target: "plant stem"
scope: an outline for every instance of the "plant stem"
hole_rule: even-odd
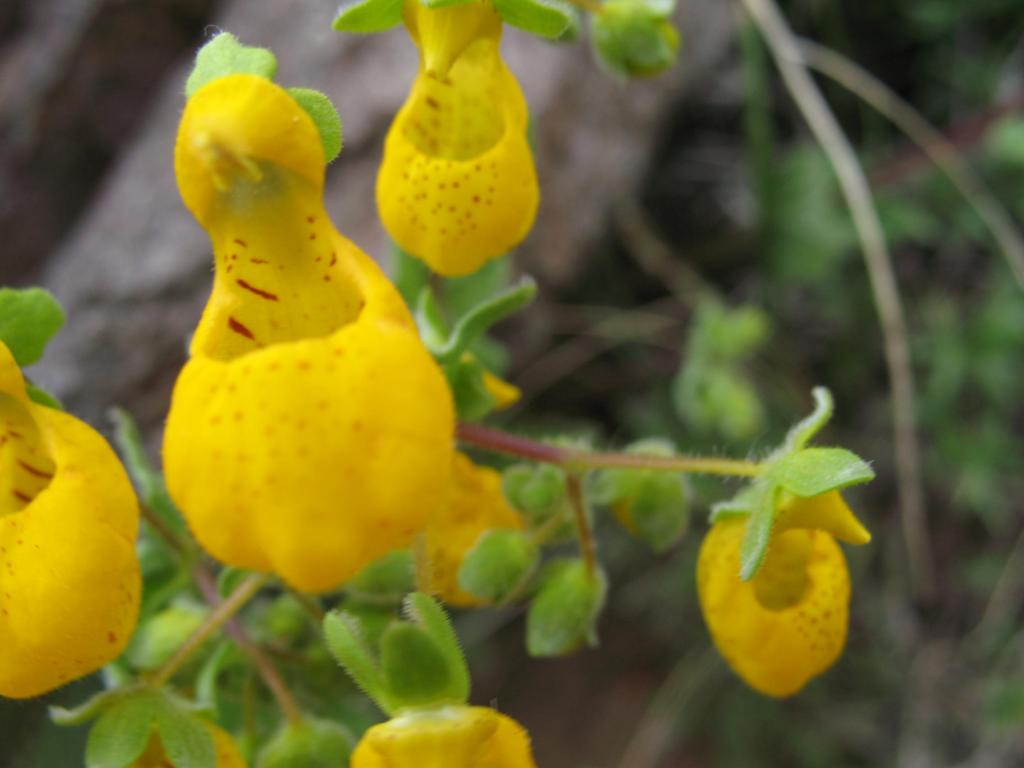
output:
[[[140,504],[140,513],[143,518],[154,530],[169,546],[180,554],[187,554],[191,549],[188,543],[181,538],[155,511],[145,504]]]
[[[184,665],[192,654],[210,637],[228,621],[265,585],[269,578],[268,574],[252,574],[245,579],[227,598],[217,606],[203,624],[180,646],[175,654],[158,670],[150,681],[153,686],[163,685]]]
[[[597,562],[596,543],[587,513],[580,475],[570,471],[567,475],[567,483],[568,497],[573,511],[578,534],[580,548],[588,575],[593,579],[597,574]]]
[[[290,723],[297,724],[303,720],[301,711],[280,673],[264,652],[250,637],[238,620],[233,617],[226,622],[225,630],[251,662],[276,700],[279,707]],[[205,600],[215,610],[223,604],[219,596],[213,575],[205,566],[201,565],[196,568],[195,577]]]
[[[749,16],[757,26],[772,53],[786,86],[834,169],[860,241],[882,330],[884,351],[891,384],[894,442],[902,527],[905,540],[912,590],[917,597],[927,599],[934,595],[934,570],[928,534],[920,467],[920,455],[915,426],[915,395],[906,321],[889,252],[866,178],[853,149],[803,62],[798,42],[774,0],[741,0]]]
[[[457,437],[464,442],[486,450],[559,466],[573,472],[578,472],[593,469],[644,469],[674,472],[749,477],[757,476],[762,468],[757,462],[742,460],[707,457],[667,457],[628,453],[594,452],[550,445],[476,424],[463,423],[457,427]]]
[[[597,0],[569,0],[570,3],[587,12],[597,14],[602,13],[602,4]]]

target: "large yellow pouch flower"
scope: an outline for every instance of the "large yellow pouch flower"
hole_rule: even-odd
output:
[[[503,496],[501,473],[488,467],[475,465],[466,455],[456,453],[451,486],[446,502],[438,511],[428,530],[427,545],[431,580],[430,591],[451,606],[468,607],[483,604],[478,599],[458,587],[458,573],[466,553],[473,547],[484,532],[494,529],[520,530],[523,526],[522,519]]]
[[[213,81],[192,95],[181,120],[176,153],[176,171],[183,200],[212,238],[215,258],[214,288],[191,345],[191,356],[176,384],[165,435],[164,454],[168,487],[201,544],[218,559],[238,567],[273,571],[299,589],[313,592],[334,588],[382,553],[408,545],[445,496],[452,461],[454,418],[450,393],[442,373],[421,342],[402,299],[371,259],[335,230],[323,208],[324,155],[315,125],[288,93],[262,77],[235,74]]]
[[[216,753],[216,768],[246,768],[246,762],[229,734],[218,726],[208,723],[204,724],[212,736]],[[154,733],[150,740],[144,753],[130,768],[168,768],[172,765],[166,754],[159,736]]]
[[[714,524],[703,542],[698,560],[698,590],[702,612],[717,648],[736,673],[754,689],[769,696],[784,697],[798,692],[809,680],[827,670],[841,654],[846,639],[851,585],[846,562],[834,536],[858,545],[871,539],[836,491],[809,498],[788,497],[781,506],[767,556],[758,573],[749,582],[740,580],[740,549],[746,528],[746,518],[725,520]]]
[[[420,70],[409,95],[390,128],[377,181],[377,201],[381,219],[391,236],[404,250],[426,261],[436,271],[445,275],[462,275],[476,271],[485,261],[500,256],[518,244],[532,228],[539,199],[536,172],[527,139],[527,106],[517,82],[500,57],[501,20],[490,0],[475,0],[453,7],[429,9],[418,0],[405,0],[404,19],[409,33],[420,49]]]
[[[515,721],[491,709],[482,707],[452,706],[436,709],[408,712],[369,729],[353,752],[351,768],[535,768],[528,733]]]
[[[108,444],[93,429],[68,414],[36,404],[27,398],[24,381],[8,348],[0,342],[0,695],[23,698],[39,695],[93,671],[116,658],[126,645],[137,619],[141,582],[135,546],[138,524],[138,506],[128,477]]]

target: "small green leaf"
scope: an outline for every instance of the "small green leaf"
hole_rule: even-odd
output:
[[[157,711],[156,724],[163,747],[169,761],[176,768],[216,768],[217,759],[215,746],[210,732],[197,717],[173,705],[168,702]]]
[[[452,681],[453,696],[461,702],[465,702],[468,698],[470,689],[470,680],[468,668],[457,636],[448,616],[439,602],[421,592],[414,592],[406,597],[404,608],[405,615],[414,621],[430,635],[447,661],[453,676]]]
[[[581,559],[563,559],[548,566],[541,588],[529,607],[527,618],[526,639],[528,653],[535,657],[549,657],[565,655],[585,644],[596,647],[597,641],[595,626],[605,600],[607,584],[604,574],[598,570],[592,574]]]
[[[86,745],[85,762],[87,768],[125,768],[135,762],[145,749],[150,738],[158,710],[164,706],[162,698],[154,692],[147,691],[126,698],[107,708],[91,728]]]
[[[547,464],[517,464],[506,469],[503,475],[503,492],[512,505],[532,518],[543,517],[563,507],[567,497],[566,477],[564,471],[557,467]]]
[[[365,634],[357,617],[344,611],[332,611],[326,615],[323,625],[327,646],[331,653],[357,685],[386,712],[392,712],[383,675],[373,654],[366,641]]]
[[[346,592],[361,602],[374,605],[397,606],[401,604],[406,595],[415,590],[415,565],[412,552],[408,550],[397,550],[384,555],[364,568],[345,585]]]
[[[51,720],[55,725],[67,727],[81,725],[96,718],[116,702],[134,694],[132,690],[124,688],[120,689],[108,689],[95,694],[78,706],[70,708],[55,706],[49,707],[48,713]]]
[[[416,310],[418,300],[422,292],[426,288],[430,278],[430,269],[423,261],[409,254],[396,244],[392,243],[392,251],[391,271],[394,284],[401,294],[410,310]]]
[[[494,0],[494,5],[504,22],[530,33],[548,39],[559,39],[574,26],[575,13],[571,6],[557,0]]]
[[[712,506],[709,522],[713,524],[726,519],[752,515],[758,506],[764,487],[763,483],[755,483],[745,487],[730,500],[718,502]]]
[[[620,501],[618,511],[628,521],[627,528],[632,534],[649,545],[656,552],[663,552],[681,539],[687,528],[689,519],[687,486],[684,478],[675,474],[650,472],[646,474],[629,497]]]
[[[679,46],[679,34],[665,13],[663,3],[652,4],[641,0],[609,0],[602,5],[600,12],[592,16],[591,24],[593,45],[599,61],[614,74],[626,77],[644,77],[656,75],[668,68],[675,62]]]
[[[834,401],[829,389],[819,386],[811,390],[815,405],[811,414],[796,424],[789,432],[778,453],[785,454],[803,448],[828,422],[831,418],[834,410]]]
[[[758,487],[762,489],[748,521],[740,550],[740,578],[745,581],[752,579],[762,565],[768,550],[775,521],[778,489],[774,486]]]
[[[533,278],[524,277],[518,284],[495,296],[482,302],[459,319],[445,344],[434,351],[440,363],[456,361],[484,333],[495,323],[529,304],[536,297],[537,287]]]
[[[513,530],[493,530],[485,532],[465,555],[458,573],[458,584],[461,589],[487,602],[498,603],[506,601],[519,591],[536,569],[539,559],[538,548],[527,533]]]
[[[354,741],[351,733],[338,722],[305,717],[299,724],[287,723],[274,735],[261,752],[257,764],[258,768],[340,768],[347,765]]]
[[[448,330],[440,306],[432,289],[427,285],[422,288],[416,303],[415,318],[419,331],[424,343],[433,354],[437,355],[439,350],[445,346],[448,341]]]
[[[402,20],[403,0],[356,0],[341,6],[332,24],[334,29],[341,32],[360,34],[371,34],[386,31],[400,24]]]
[[[199,50],[194,67],[186,82],[185,93],[187,98],[191,98],[200,88],[216,79],[235,74],[250,74],[273,79],[277,69],[277,61],[273,53],[267,49],[245,46],[232,34],[224,32],[219,34],[207,43]]]
[[[47,344],[63,325],[65,318],[63,309],[51,293],[40,288],[16,289],[4,288],[0,290],[0,341],[6,345],[19,366],[24,367],[36,362],[40,359]]]
[[[442,366],[449,384],[459,420],[463,422],[479,422],[496,408],[498,401],[485,384],[485,367],[474,359],[468,357]]]
[[[29,382],[26,382],[26,391],[30,399],[37,404],[57,410],[63,410],[63,405],[57,398],[40,388]]]
[[[446,702],[465,702],[457,693],[450,665],[447,658],[427,631],[415,625],[403,622],[394,624],[385,631],[381,639],[381,664],[389,695],[392,701],[401,708],[430,706]]]
[[[815,448],[803,448],[782,458],[771,467],[771,478],[787,491],[799,497],[813,497],[831,491],[872,480],[875,474],[868,464],[852,452],[841,448]]]
[[[318,130],[324,152],[326,164],[332,162],[340,153],[343,143],[343,137],[342,126],[339,114],[330,100],[324,93],[313,89],[293,87],[288,89],[289,94],[310,117]]]

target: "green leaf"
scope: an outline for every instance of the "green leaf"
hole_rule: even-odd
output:
[[[342,126],[339,114],[330,100],[324,93],[313,89],[293,87],[288,89],[289,94],[310,117],[318,130],[324,152],[325,162],[329,163],[336,159],[342,149],[343,141],[343,135]]]
[[[345,585],[345,591],[360,602],[374,605],[397,606],[401,604],[406,595],[415,590],[415,566],[413,554],[408,550],[397,550],[384,555],[364,568]]]
[[[495,323],[529,304],[536,297],[537,287],[532,278],[524,277],[518,284],[495,296],[482,302],[460,318],[444,345],[433,350],[440,363],[456,361],[484,333]]]
[[[54,724],[66,727],[82,725],[96,718],[110,706],[122,699],[135,694],[132,690],[123,688],[121,689],[108,689],[95,694],[78,706],[70,708],[58,706],[51,706],[48,710],[49,717]]]
[[[357,617],[344,611],[332,611],[325,616],[323,627],[328,649],[357,685],[386,712],[392,712],[383,675],[366,641],[362,627]]]
[[[135,669],[145,671],[154,671],[164,664],[191,635],[203,624],[209,612],[205,606],[190,602],[180,601],[157,614],[140,626],[133,636],[126,654],[128,661]]]
[[[503,472],[503,492],[512,505],[530,517],[544,516],[563,507],[567,497],[566,477],[563,470],[550,464],[515,464]]]
[[[752,579],[763,563],[769,547],[776,514],[776,500],[779,491],[775,486],[759,487],[761,491],[748,522],[740,550],[740,578],[745,581]]]
[[[646,543],[656,552],[663,552],[681,539],[685,532],[689,522],[687,485],[683,477],[668,473],[651,473],[644,476],[630,497],[619,502],[622,515],[628,523],[625,527],[635,536]]]
[[[559,39],[574,26],[575,12],[570,6],[557,0],[494,0],[494,5],[504,22],[530,33],[548,39]]]
[[[342,6],[332,24],[334,29],[341,32],[360,34],[371,34],[385,31],[399,25],[402,21],[403,0],[356,0]]]
[[[125,768],[135,762],[145,749],[151,735],[153,725],[158,711],[163,705],[161,697],[156,693],[147,691],[124,699],[105,709],[90,731],[86,745],[85,764],[88,768]]]
[[[455,697],[463,703],[468,699],[470,688],[470,680],[468,668],[457,636],[447,614],[438,601],[420,592],[414,592],[407,596],[404,605],[404,612],[430,635],[446,658],[454,676],[452,684]]]
[[[487,602],[498,603],[506,601],[519,592],[536,569],[539,559],[538,549],[528,534],[513,530],[493,530],[484,532],[464,557],[458,573],[458,584],[461,589]]]
[[[63,404],[55,397],[44,390],[36,386],[30,382],[26,382],[26,391],[30,399],[37,404],[57,410],[63,410]]]
[[[764,487],[764,483],[755,483],[745,487],[730,500],[718,502],[712,506],[709,522],[713,524],[726,519],[752,515],[759,503]]]
[[[354,741],[351,733],[341,724],[331,721],[306,717],[298,724],[286,723],[270,740],[260,754],[257,764],[260,768],[340,768],[347,765]]]
[[[425,345],[436,355],[446,344],[448,340],[448,331],[441,308],[433,291],[428,285],[422,289],[416,303],[415,317],[418,328]]]
[[[454,7],[472,2],[474,0],[420,0],[420,2],[425,8],[436,9]]]
[[[458,419],[464,422],[478,422],[497,407],[497,400],[485,385],[485,368],[480,362],[470,357],[467,357],[444,365],[443,369],[453,396]]]
[[[834,408],[834,403],[831,393],[827,388],[819,386],[812,389],[812,395],[815,404],[813,412],[794,426],[788,434],[778,453],[788,453],[803,448],[828,422],[832,416]]]
[[[391,701],[400,708],[415,707],[425,707],[445,703],[464,703],[465,698],[461,696],[448,659],[430,634],[424,629],[413,624],[403,622],[394,624],[385,631],[381,639],[381,665]]]
[[[598,570],[591,574],[581,559],[564,559],[553,563],[549,566],[541,587],[529,608],[527,617],[526,640],[528,653],[535,657],[549,657],[565,655],[585,644],[596,647],[597,641],[595,626],[605,600],[607,584],[604,574]]]
[[[428,284],[430,277],[430,270],[424,262],[409,254],[396,244],[392,242],[392,258],[391,267],[393,282],[405,301],[410,310],[415,310],[420,296]]]
[[[661,73],[675,62],[679,46],[679,33],[668,19],[664,3],[653,4],[638,0],[608,0],[591,19],[592,40],[599,62],[614,74],[626,77],[648,77]]]
[[[199,50],[194,67],[186,82],[185,91],[186,97],[190,98],[203,86],[219,78],[235,74],[250,74],[273,79],[277,69],[276,57],[267,49],[245,46],[232,34],[224,32],[219,34],[207,43]]]
[[[24,367],[36,362],[40,359],[47,344],[63,325],[65,318],[63,310],[51,293],[40,288],[16,289],[4,288],[0,290],[0,341],[6,345],[19,366]]]
[[[157,711],[156,723],[164,750],[171,764],[178,768],[216,768],[217,759],[215,746],[210,732],[197,717],[168,703]]]
[[[816,447],[799,450],[780,459],[771,469],[771,479],[795,496],[810,497],[872,480],[876,475],[868,464],[852,452],[841,448],[820,448]]]

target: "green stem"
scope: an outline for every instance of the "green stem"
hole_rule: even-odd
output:
[[[202,625],[180,646],[175,654],[158,670],[150,681],[153,686],[160,686],[168,682],[171,678],[206,641],[238,612],[269,580],[268,574],[252,574],[245,579],[210,615]]]
[[[578,472],[593,469],[645,469],[663,471],[745,477],[756,477],[761,471],[761,465],[753,461],[707,457],[665,457],[631,453],[595,452],[555,446],[510,434],[476,424],[459,424],[456,436],[464,442],[486,450],[559,466],[571,472]]]

